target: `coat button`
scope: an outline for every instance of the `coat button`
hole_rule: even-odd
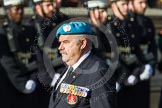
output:
[[[134,46],[133,48],[132,46],[132,50],[135,50]]]
[[[56,25],[56,23],[52,23],[52,26],[55,27]]]
[[[129,29],[131,26],[132,28],[132,24],[128,24]]]
[[[29,38],[26,38],[26,42],[29,42],[30,41]]]
[[[131,22],[134,22],[134,18],[132,16],[130,19]]]
[[[25,31],[25,29],[26,28],[22,27],[22,31]]]
[[[133,38],[135,38],[135,35],[133,34],[130,36]]]
[[[119,37],[120,37],[120,33],[117,33],[116,36]]]
[[[149,41],[148,44],[149,45],[152,43]]]
[[[112,19],[110,15],[108,18],[109,21]]]
[[[118,25],[117,22],[114,22],[114,26],[117,26]]]
[[[152,32],[151,27],[150,29],[149,27],[148,32]]]

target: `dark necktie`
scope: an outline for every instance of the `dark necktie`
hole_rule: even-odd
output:
[[[59,92],[60,86],[62,82],[63,82],[67,80],[72,73],[73,69],[73,67],[70,67],[68,70],[68,71],[65,77],[61,83],[60,83],[57,89],[54,90],[53,96],[53,100],[55,100],[56,96]],[[57,85],[59,81],[58,81],[56,85]],[[55,87],[56,87],[56,86],[55,85]]]
[[[62,81],[62,82],[68,78],[72,73],[73,69],[73,67],[72,67],[68,68],[67,72],[68,71],[65,77]],[[61,76],[57,81],[53,88],[56,90],[56,88],[61,79]],[[65,72],[66,74],[66,71]],[[58,85],[58,87],[59,87],[59,86]]]
[[[72,73],[73,69],[73,67],[70,67],[68,70],[68,71],[63,81],[66,81]]]

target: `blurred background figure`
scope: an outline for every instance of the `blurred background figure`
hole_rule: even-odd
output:
[[[160,51],[161,57],[162,55],[162,29],[160,30],[158,36],[159,34],[158,47]],[[161,74],[162,72],[162,58],[161,58],[158,64],[158,69],[160,72]],[[161,93],[160,95],[159,108],[162,108],[162,90],[162,88],[160,93]],[[161,9],[162,7],[162,0],[161,1]]]
[[[158,39],[158,47],[160,51],[160,54],[162,54],[162,29],[161,29],[158,34],[159,38]],[[158,68],[161,73],[162,71],[162,58],[161,58],[159,63],[158,64]],[[161,2],[160,1],[161,7],[162,10],[162,0],[160,0]]]
[[[146,69],[142,67],[147,64],[147,60],[143,52],[139,46],[141,39],[139,29],[141,29],[138,24],[137,26],[137,21],[135,18],[128,14],[128,0],[112,0],[110,4],[114,15],[110,16],[108,15],[107,8],[108,4],[104,0],[100,1],[96,0],[91,0],[87,2],[88,12],[88,14],[90,18],[92,24],[98,27],[102,26],[100,25],[105,25],[112,33],[118,45],[117,48],[119,52],[119,64],[114,74],[114,76],[116,79],[116,89],[118,93],[117,98],[117,106],[120,108],[132,108],[133,106],[138,100],[137,100],[133,98],[132,100],[132,96],[137,95],[136,93],[132,91],[139,80],[139,75]],[[99,43],[97,54],[99,54],[104,58],[102,59],[106,60],[109,65],[111,65],[111,60],[114,56],[118,56],[116,53],[111,51],[110,44],[107,40],[103,31],[101,31],[97,28],[94,27],[94,31],[97,36]],[[148,99],[150,98],[145,97]]]
[[[153,75],[155,71],[155,67],[157,60],[157,47],[155,41],[155,29],[153,23],[150,18],[146,17],[144,14],[146,10],[147,6],[147,1],[145,0],[129,0],[129,9],[128,20],[130,21],[134,21],[136,22],[135,25],[138,31],[138,40],[140,47],[141,52],[142,50],[144,60],[142,60],[142,65],[136,70],[131,73],[128,77],[127,81],[130,82],[130,81],[133,82],[137,80],[138,81],[137,84],[128,88],[127,89],[124,94],[126,95],[127,93],[127,97],[124,98],[128,100],[125,100],[121,101],[121,105],[124,101],[125,103],[124,105],[123,103],[123,108],[138,108],[136,107],[143,108],[149,108],[150,106],[150,79],[152,75]]]
[[[35,56],[31,54],[30,50],[30,46],[33,44],[34,40],[34,36],[36,35],[36,31],[33,30],[33,28],[24,25],[22,22],[24,14],[24,9],[23,5],[24,1],[22,0],[3,0],[4,9],[6,13],[6,20],[0,27],[0,68],[1,66],[0,74],[1,72],[0,79],[1,84],[0,89],[0,97],[1,105],[0,107],[5,108],[28,108],[38,106],[38,105],[35,100],[38,97],[34,97],[35,92],[37,88],[37,84],[35,80],[35,74],[38,70],[30,70],[30,69],[29,65],[34,62],[36,62]]]
[[[160,52],[161,55],[162,53],[162,30],[160,30],[158,35],[159,37],[158,41],[158,45]],[[158,64],[158,69],[161,73],[162,71],[162,61],[161,58]]]
[[[159,49],[160,51],[161,56],[162,54],[162,29],[159,33],[159,37],[160,35],[158,42]],[[162,70],[162,60],[160,60],[160,62],[158,64],[158,68],[161,74]],[[162,90],[161,93],[159,104],[159,108],[162,108]]]
[[[88,14],[90,18],[92,24],[96,25],[100,25],[100,23],[105,24],[107,23],[108,11],[107,12],[108,6],[108,2],[105,0],[99,0],[101,1],[97,0],[90,0],[86,2],[86,3],[88,10]]]
[[[162,108],[162,89],[161,91],[160,94],[161,92],[159,104],[159,108]],[[160,70],[161,73],[162,71],[162,61],[161,59],[158,65],[158,69]],[[159,47],[161,54],[162,52],[161,48],[162,48],[161,44],[162,42],[162,38],[160,36],[159,43]],[[162,34],[158,34],[161,36],[162,36]]]
[[[88,10],[88,16],[90,20],[90,22],[92,25],[93,32],[97,35],[96,39],[98,40],[94,41],[95,49],[94,47],[94,52],[98,55],[105,60],[106,60],[106,56],[105,56],[106,54],[104,53],[110,53],[110,49],[109,42],[106,37],[104,33],[99,29],[100,25],[104,25],[107,26],[108,22],[107,17],[108,19],[108,11],[107,13],[108,6],[108,2],[105,0],[90,0],[84,3]]]
[[[62,4],[62,0],[53,0],[54,4],[54,8],[59,9],[60,8]]]
[[[109,28],[110,28],[113,34],[116,39],[118,45],[119,55],[119,65],[114,75],[117,78],[116,89],[119,93],[118,94],[117,101],[118,99],[118,104],[117,104],[119,108],[133,108],[131,107],[138,108],[136,107],[145,108],[149,108],[149,88],[150,90],[149,84],[149,80],[154,72],[154,67],[155,69],[157,55],[156,50],[154,26],[150,20],[144,16],[144,14],[146,7],[146,1],[144,0],[140,1],[136,0],[130,2],[129,8],[135,13],[131,12],[128,15],[128,0],[112,0],[111,3],[111,7],[113,11],[114,15],[114,16],[108,18],[110,26]],[[139,98],[142,94],[144,96],[143,97],[139,99]],[[99,15],[99,12],[95,12]],[[94,23],[93,18],[92,16],[92,20]],[[137,16],[137,15],[134,14],[138,14],[138,19]],[[142,3],[144,2],[145,4]],[[139,4],[141,3],[142,5]],[[95,17],[98,18],[100,17]],[[143,20],[140,19],[142,18]],[[140,48],[139,46],[140,43]]]
[[[135,85],[137,81],[137,80],[132,81],[134,82],[129,82],[127,81],[127,77],[131,74],[138,68],[140,64],[139,63],[144,61],[142,52],[139,47],[138,44],[139,43],[138,36],[137,28],[134,26],[135,22],[133,21],[128,20],[128,0],[112,0],[111,3],[111,7],[113,11],[114,15],[113,16],[109,18],[111,22],[110,23],[110,27],[114,36],[115,37],[118,44],[119,58],[119,64],[117,69],[116,72],[117,81],[116,86],[117,91],[120,91],[121,87],[122,86],[126,86]],[[119,98],[121,97],[120,95]]]
[[[38,77],[40,81],[43,85],[47,90],[51,88],[52,85],[54,85],[54,83],[52,83],[54,77],[54,81],[55,83],[57,79],[62,71],[61,71],[65,66],[62,62],[60,56],[59,58],[59,53],[57,49],[58,43],[58,41],[57,40],[53,40],[53,42],[52,46],[44,46],[45,42],[49,35],[52,30],[59,24],[68,19],[68,17],[59,11],[60,3],[62,1],[45,0],[33,0],[34,5],[34,9],[35,13],[33,17],[27,22],[27,24],[34,27],[37,32],[37,35],[36,40],[38,40],[35,45],[36,45],[35,48],[38,62],[38,66],[39,70]],[[47,59],[50,61],[50,65],[47,65],[50,67],[45,67],[45,63],[43,59],[43,54],[45,54]],[[52,73],[51,70],[53,67],[54,64],[54,68],[57,73],[55,77],[55,73]],[[52,63],[52,68],[51,66]],[[52,74],[49,74],[50,73]]]

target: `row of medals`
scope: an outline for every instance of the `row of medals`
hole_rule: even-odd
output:
[[[60,87],[60,93],[68,94],[67,99],[68,104],[73,105],[77,103],[78,101],[78,97],[76,96],[85,97],[87,96],[89,91],[90,91],[88,88],[74,85],[70,84],[62,83]]]

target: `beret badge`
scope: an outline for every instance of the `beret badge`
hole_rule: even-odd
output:
[[[69,25],[65,25],[63,28],[63,29],[65,32],[69,32],[71,30],[71,26]]]

